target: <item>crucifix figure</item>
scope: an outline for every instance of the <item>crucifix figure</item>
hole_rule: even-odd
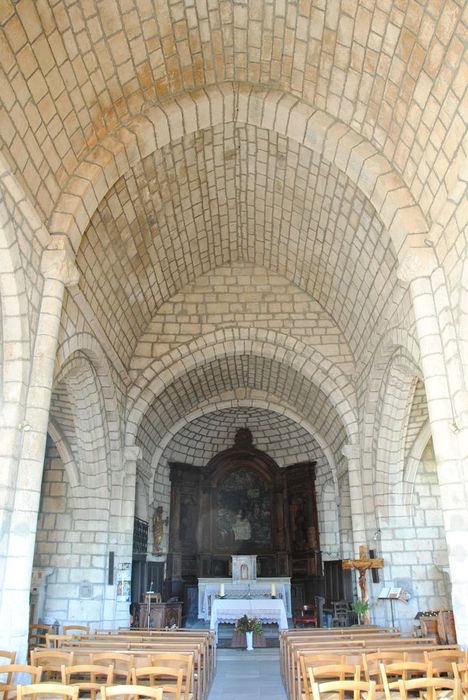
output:
[[[384,567],[384,561],[382,558],[376,559],[369,558],[368,551],[366,545],[360,545],[359,550],[359,559],[351,560],[343,560],[342,565],[343,569],[355,569],[359,574],[358,580],[361,596],[361,602],[368,602],[367,579],[366,573],[370,569],[379,569]],[[364,623],[369,624],[369,617],[367,612],[364,616]]]

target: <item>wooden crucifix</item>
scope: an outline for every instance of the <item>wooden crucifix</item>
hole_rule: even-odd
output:
[[[343,560],[342,565],[342,569],[356,569],[359,573],[359,577],[358,581],[361,595],[361,600],[364,602],[368,601],[367,580],[366,574],[369,569],[379,569],[384,567],[384,561],[382,558],[374,559],[369,558],[368,551],[366,545],[360,545],[359,550],[359,558],[352,560]],[[368,615],[365,621],[368,622]]]

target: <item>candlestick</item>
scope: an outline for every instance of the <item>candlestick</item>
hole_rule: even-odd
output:
[[[273,583],[271,585],[271,595],[272,597],[276,597],[276,585],[277,584]]]
[[[222,597],[224,597],[225,593],[225,587],[224,583],[221,583],[220,586],[220,590],[219,595]]]

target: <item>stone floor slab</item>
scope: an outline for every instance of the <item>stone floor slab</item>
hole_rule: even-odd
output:
[[[250,651],[234,649],[222,649],[218,650],[216,675],[207,700],[265,700],[266,695],[269,700],[287,700],[280,673],[280,662],[279,649],[267,649],[263,648]]]

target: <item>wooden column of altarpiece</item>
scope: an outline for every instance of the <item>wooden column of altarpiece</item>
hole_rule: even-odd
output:
[[[196,584],[199,577],[230,577],[231,554],[257,554],[259,577],[292,576],[298,579],[321,575],[321,568],[315,488],[315,462],[304,462],[281,469],[267,453],[253,447],[251,433],[247,428],[237,432],[234,446],[219,453],[204,467],[178,462],[170,462],[171,501],[168,562],[167,567],[166,595],[182,595],[186,584]]]

